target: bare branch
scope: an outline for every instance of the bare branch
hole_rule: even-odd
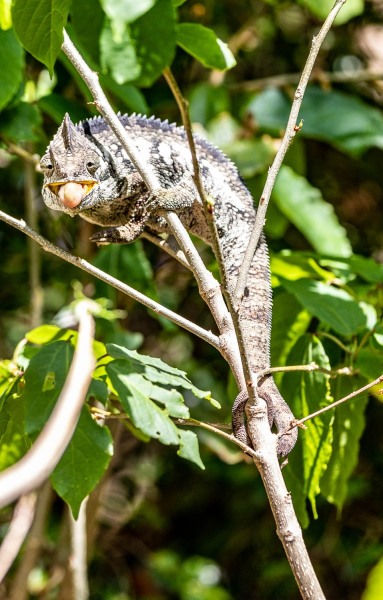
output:
[[[321,46],[337,15],[347,0],[337,0],[334,5],[317,36],[313,38],[312,45],[295,94],[293,103],[287,125],[286,130],[272,165],[269,170],[268,175],[259,203],[256,220],[244,258],[238,278],[235,293],[235,298],[236,304],[239,304],[242,298],[246,282],[248,272],[263,229],[268,205],[277,176],[287,151],[297,132],[297,120],[304,95],[313,67]]]
[[[330,72],[319,70],[310,74],[309,81],[316,81],[323,84],[330,83],[361,83],[379,81],[383,79],[383,72],[375,72],[368,69],[359,69],[354,71]],[[270,87],[279,88],[300,83],[301,73],[286,73],[237,83],[230,84],[230,89],[237,91],[243,91],[252,92],[264,89]]]
[[[36,497],[36,493],[30,493],[20,498],[15,508],[13,517],[6,535],[0,548],[0,582],[2,581],[13,563],[27,535],[32,523],[35,513]]]
[[[32,447],[23,458],[0,474],[0,507],[4,507],[22,495],[26,494],[35,489],[47,479],[59,461],[70,441],[75,430],[90,382],[95,363],[92,348],[94,322],[88,311],[87,302],[78,303],[79,329],[78,341],[72,363],[66,381],[51,415],[42,431]]]
[[[28,578],[29,574],[37,562],[44,542],[43,534],[47,519],[48,514],[53,500],[53,492],[50,483],[46,482],[38,491],[35,514],[32,526],[30,530],[21,560],[11,582],[9,593],[9,600],[27,600],[28,596]]]
[[[101,270],[95,267],[83,259],[77,257],[53,244],[41,235],[34,231],[22,220],[16,219],[0,210],[0,219],[31,237],[42,246],[44,250],[53,254],[112,286],[118,290],[144,305],[148,308],[170,320],[181,327],[193,333],[222,352],[219,338],[212,333],[203,329],[151,299]]]

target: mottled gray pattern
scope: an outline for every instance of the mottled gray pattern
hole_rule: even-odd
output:
[[[153,167],[163,188],[171,190],[152,201],[144,183],[112,132],[102,118],[93,118],[74,126],[67,115],[41,161],[45,176],[43,191],[44,202],[51,208],[65,212],[72,216],[78,214],[85,219],[108,228],[92,237],[99,243],[131,243],[146,229],[166,233],[166,222],[156,213],[162,209],[174,210],[190,232],[210,243],[210,232],[192,178],[191,155],[183,128],[156,119],[136,115],[119,117],[130,137],[136,145],[143,159]],[[234,288],[256,213],[251,195],[242,181],[234,164],[221,152],[199,136],[194,137],[205,190],[213,202],[213,212],[222,255],[224,259],[229,290]],[[270,367],[271,290],[268,251],[264,237],[262,237],[250,268],[244,297],[240,312],[240,321],[250,349],[252,370],[256,371]],[[258,393],[267,401],[270,426],[274,423],[279,431],[286,429],[294,417],[270,376],[260,381]],[[85,182],[92,188],[74,209],[62,204],[55,185],[68,182]],[[279,437],[278,453],[284,457],[294,445],[298,434],[294,431]],[[243,437],[244,427],[235,416],[234,423],[237,435]]]

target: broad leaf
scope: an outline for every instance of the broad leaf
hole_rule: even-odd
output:
[[[367,579],[367,584],[365,589],[362,595],[361,600],[380,600],[383,596],[383,557],[373,568],[370,572]]]
[[[107,428],[99,426],[89,415],[88,409],[83,407],[74,435],[66,450],[51,476],[52,485],[56,491],[69,505],[75,518],[77,517],[82,501],[97,485],[109,464],[113,451],[111,434]]]
[[[135,373],[144,373],[145,377],[151,382],[174,387],[180,387],[191,391],[197,398],[206,399],[215,407],[219,407],[219,403],[211,398],[211,392],[200,390],[194,386],[188,378],[185,372],[164,363],[161,359],[139,354],[135,351],[130,350],[114,344],[107,344],[106,346],[109,354],[114,358],[124,358],[130,365],[130,372]]]
[[[25,428],[28,435],[32,435],[38,433],[42,428],[46,422],[62,390],[70,365],[74,351],[73,347],[70,343],[62,341],[57,341],[42,347],[40,351],[32,357],[28,368],[25,374],[25,386],[24,390],[25,410]]]
[[[326,202],[318,189],[310,185],[306,178],[294,172],[290,167],[283,166],[280,170],[273,190],[272,197],[279,209],[297,228],[308,240],[316,251],[321,254],[337,256],[350,256],[352,249],[345,230],[340,224],[332,205]]]
[[[300,336],[306,332],[312,318],[307,311],[303,309],[301,305],[294,296],[286,292],[282,292],[276,296],[274,300],[272,326],[271,345],[271,363],[273,366],[284,365],[287,357],[291,349],[295,344]],[[282,373],[276,373],[275,378],[277,383],[282,376]]]
[[[76,35],[76,43],[78,40],[95,62],[99,63],[99,40],[105,16],[100,4],[98,0],[81,0],[81,2],[72,2],[70,11],[71,19],[71,23]]]
[[[65,27],[71,3],[71,0],[27,0],[15,0],[12,7],[12,15],[14,27],[16,33],[24,47],[36,58],[45,64],[51,73],[57,57],[60,51],[63,40],[63,28]]]
[[[106,366],[106,371],[116,391],[125,410],[132,421],[133,425],[149,436],[156,439],[167,445],[172,444],[179,444],[179,439],[178,432],[176,427],[165,411],[158,407],[156,403],[152,401],[146,393],[146,387],[145,382],[139,374],[132,373],[126,361],[120,360],[114,360]]]
[[[202,469],[205,469],[204,465],[201,459],[199,451],[198,439],[196,434],[191,431],[179,429],[180,443],[180,447],[177,453],[179,456],[190,461],[194,463]]]
[[[294,479],[301,479],[301,486],[296,494],[305,496],[310,502],[313,514],[317,518],[316,503],[316,496],[321,492],[321,480],[329,462],[332,450],[332,434],[333,411],[328,411],[306,423],[307,429],[299,433],[299,441],[296,447],[289,457],[289,464],[285,471],[287,479],[291,485]],[[331,403],[332,399],[329,382],[329,375],[316,371],[298,371],[285,374],[282,381],[282,394],[288,401],[296,417],[306,416]],[[315,362],[326,369],[330,368],[329,360],[320,341],[313,336],[307,335],[299,339],[289,355],[288,364],[303,365]],[[299,515],[303,525],[308,525],[308,515],[304,512]],[[299,506],[303,507],[303,499],[301,498],[297,501]],[[289,480],[290,470],[293,474],[293,479]],[[296,500],[293,493],[294,504]]]
[[[175,14],[171,0],[157,0],[153,7],[129,25],[126,20],[118,21],[106,21],[100,40],[101,56],[101,63],[104,69],[108,68],[117,83],[122,83],[134,81],[138,86],[150,86],[160,75],[163,69],[171,63],[175,52]]]
[[[333,90],[329,91],[314,85],[307,88],[298,120],[303,119],[303,126],[298,135],[325,141],[342,151],[354,156],[359,156],[369,148],[375,146],[379,148],[383,148],[383,116],[380,110],[373,107],[359,98],[346,93]],[[281,90],[270,88],[254,96],[246,108],[246,112],[250,112],[260,127],[279,136],[285,128],[292,103]]]
[[[153,7],[157,0],[140,0],[138,3],[137,0],[100,0],[105,12],[110,19],[121,21],[126,23],[135,21],[136,19],[140,17]]]
[[[190,54],[206,67],[221,70],[226,70],[231,68],[236,65],[236,60],[227,45],[220,40],[211,29],[207,28],[202,25],[193,23],[180,23],[177,28],[177,44],[184,50]]]
[[[348,481],[358,461],[359,453],[359,443],[365,427],[365,420],[364,413],[369,399],[364,396],[359,396],[340,405],[334,410],[335,416],[333,427],[333,450],[329,464],[321,485],[321,491],[328,501],[336,505],[340,512],[347,496]],[[335,387],[336,399],[342,398],[359,387],[365,385],[366,381],[361,378],[338,377]]]
[[[15,394],[5,399],[0,412],[0,432],[1,436],[0,453],[0,471],[12,465],[16,462],[26,453],[30,446],[30,441],[23,428],[24,414],[24,401],[22,397]]]
[[[24,58],[24,53],[12,30],[4,31],[0,30],[0,65],[7,65],[2,71],[0,91],[0,110],[8,104],[19,88],[23,78]]]
[[[305,279],[294,281],[283,280],[283,286],[290,292],[295,295],[299,301],[311,314],[327,324],[338,333],[342,335],[349,336],[357,333],[363,330],[367,324],[367,318],[364,312],[355,299],[344,290],[330,286],[318,281],[314,281]]]

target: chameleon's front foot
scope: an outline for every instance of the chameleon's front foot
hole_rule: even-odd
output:
[[[129,224],[105,229],[91,236],[90,240],[100,245],[115,244],[129,244],[136,240],[140,236],[144,229],[142,222],[137,222],[131,221]]]

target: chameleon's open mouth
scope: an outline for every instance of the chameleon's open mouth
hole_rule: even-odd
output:
[[[60,200],[65,207],[73,209],[77,207],[85,197],[98,183],[94,181],[71,181],[69,182],[58,182],[46,184],[46,185]]]

